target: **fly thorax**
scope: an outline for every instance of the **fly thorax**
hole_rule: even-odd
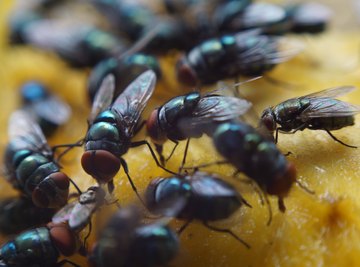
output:
[[[309,102],[305,100],[297,99],[290,99],[278,105],[274,108],[274,112],[276,120],[279,124],[284,125],[289,125],[293,123],[297,120],[297,118],[309,104]]]
[[[132,265],[137,266],[161,266],[165,265],[177,254],[179,247],[179,241],[177,235],[168,227],[164,225],[156,224],[149,224],[136,228],[134,235],[136,241],[132,247],[131,255],[128,260],[128,266]],[[142,257],[137,256],[142,254]]]
[[[203,59],[209,68],[218,67],[218,63],[222,61],[224,59],[224,55],[226,55],[222,42],[218,39],[213,39],[206,41],[200,45],[200,47]]]
[[[118,127],[117,127],[116,123],[112,122],[102,121],[98,121],[93,124],[88,131],[85,140],[86,140],[85,147],[85,151],[92,150],[105,150],[110,152],[116,155],[121,155],[123,149],[122,145],[124,138],[121,138]]]
[[[33,154],[34,154],[34,152],[29,150],[24,149],[22,150],[16,151],[12,156],[11,161],[11,165],[13,168],[17,168],[22,161],[29,156]]]
[[[50,162],[47,158],[40,154],[33,154],[23,159],[16,169],[16,177],[19,183],[23,185],[31,183],[34,187],[37,183],[35,181],[37,181],[45,178],[48,174],[52,172],[52,170],[57,171],[59,170],[58,166],[54,162]]]
[[[195,72],[197,76],[196,78],[198,79],[200,78],[201,80],[201,77],[204,71],[206,71],[207,67],[207,64],[203,56],[203,52],[201,48],[199,47],[195,47],[189,52],[186,58],[187,59],[186,62],[191,69]]]
[[[173,178],[165,179],[161,181],[158,185],[156,190],[155,195],[156,202],[160,204],[163,201],[169,201],[177,198],[186,196],[188,197],[190,196],[189,192],[191,191],[191,185],[180,178],[174,177]]]
[[[266,187],[273,184],[278,176],[282,175],[286,169],[287,163],[285,156],[281,154],[281,153],[273,142],[264,141],[258,144],[257,151],[252,158],[252,165],[255,166],[253,176],[258,182]]]
[[[120,138],[118,129],[117,128],[118,123],[118,119],[116,115],[110,109],[100,113],[96,118],[94,122],[91,126],[87,133],[87,135],[85,139],[86,141],[90,141],[105,140],[111,142],[119,142]]]
[[[187,108],[185,104],[186,102],[186,96],[179,96],[172,99],[168,102],[160,109],[159,114],[159,119],[161,122],[161,126],[165,128],[169,128],[176,124],[177,120],[182,116],[187,113]]]
[[[178,130],[176,127],[177,121],[179,117],[179,114],[183,105],[184,100],[182,96],[181,97],[177,97],[166,104],[159,109],[158,118],[158,123],[159,127],[164,134],[166,134],[167,137],[172,139],[172,132],[178,132]]]
[[[185,181],[181,178],[177,177],[170,177],[172,178],[158,180],[155,188],[153,188],[153,202],[154,206],[153,207],[155,210],[161,208],[160,213],[165,211],[167,209],[176,207],[183,201],[188,201],[191,196],[191,186],[189,182]],[[181,209],[180,214],[183,209]]]

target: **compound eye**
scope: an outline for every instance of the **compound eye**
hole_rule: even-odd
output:
[[[40,186],[36,186],[32,194],[32,200],[36,206],[43,208],[58,208],[63,206],[67,203],[69,191],[69,187],[70,183],[68,176],[61,172],[57,172],[51,174],[48,179],[41,182]],[[49,188],[52,188],[52,190],[44,190]]]
[[[262,122],[268,130],[272,132],[276,130],[276,123],[273,116],[272,117],[271,113],[265,113],[264,115],[263,113],[262,119],[261,117]]]
[[[90,150],[85,152],[82,156],[81,161],[82,166],[86,173],[87,173],[93,177],[101,184],[107,183],[112,180],[115,175],[116,175],[120,168],[121,162],[120,164],[120,159],[111,153],[107,151],[103,150]]]
[[[50,232],[50,236],[57,249],[65,256],[69,256],[74,255],[77,249],[77,240],[74,234],[66,225],[62,224],[48,224],[48,225]]]
[[[197,78],[195,73],[191,67],[186,61],[185,59],[181,59],[177,64],[176,67],[177,77],[180,82],[186,85],[191,86],[196,86],[197,82]]]
[[[146,123],[146,125],[147,131],[150,137],[155,144],[161,145],[167,140],[166,135],[161,129],[158,122],[158,109],[155,109],[151,114],[149,117],[149,118]]]

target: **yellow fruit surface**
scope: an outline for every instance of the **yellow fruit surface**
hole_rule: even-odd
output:
[[[230,229],[249,244],[252,249],[247,249],[229,235],[211,231],[199,223],[193,222],[181,235],[181,247],[178,257],[168,266],[207,267],[230,267],[247,266],[251,267],[354,266],[360,266],[360,150],[348,148],[332,140],[326,132],[305,130],[292,135],[280,134],[278,147],[284,152],[293,152],[287,159],[296,165],[299,181],[316,193],[310,195],[295,184],[285,202],[287,209],[285,214],[278,212],[275,198],[270,198],[273,214],[273,220],[270,226],[266,225],[268,214],[267,208],[261,204],[258,196],[251,187],[232,178],[234,170],[228,166],[215,166],[206,169],[220,174],[237,188],[254,208],[243,207],[228,220],[213,224],[219,227]],[[87,126],[86,119],[90,110],[86,92],[86,86],[89,70],[72,69],[55,55],[33,48],[22,46],[8,46],[7,41],[7,15],[12,1],[2,0],[0,6],[0,151],[1,155],[8,141],[7,124],[10,113],[20,106],[19,85],[29,80],[41,81],[71,105],[73,114],[69,123],[59,129],[49,140],[50,145],[74,142],[85,136]],[[274,85],[263,79],[241,86],[242,94],[254,104],[255,109],[259,114],[265,108],[290,98],[299,96],[331,87],[346,85],[360,86],[360,34],[355,27],[349,28],[339,23],[327,32],[317,36],[291,36],[304,43],[304,50],[293,59],[279,66],[268,75],[292,86]],[[151,178],[168,175],[156,166],[146,146],[130,150],[124,157],[129,166],[130,174],[139,190],[143,192]],[[174,68],[175,60],[172,54],[161,59],[165,78],[159,82],[147,108],[144,117],[155,107],[174,96],[186,93],[191,90],[177,84],[175,80]],[[83,147],[73,150],[63,158],[64,171],[84,190],[96,182],[82,170],[80,163]],[[221,159],[215,151],[209,138],[205,137],[191,142],[187,165],[192,166]],[[115,196],[123,206],[133,202],[140,205],[121,168],[115,179]],[[360,118],[356,118],[356,125],[332,132],[335,136],[347,143],[360,146]],[[166,167],[176,171],[181,161],[185,144],[183,142]],[[17,194],[5,180],[0,179],[0,198]],[[340,99],[355,104],[360,104],[360,89]],[[85,267],[85,258],[75,257],[74,261]],[[165,156],[173,148],[170,142],[165,147]],[[143,130],[135,139],[139,140],[147,138]],[[182,222],[172,222],[174,229],[181,227]],[[105,218],[96,218],[100,221]]]

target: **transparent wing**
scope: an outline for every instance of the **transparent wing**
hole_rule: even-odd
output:
[[[177,217],[177,216],[183,209],[187,203],[187,197],[185,196],[179,196],[179,195],[175,197],[166,201],[166,203],[160,203],[157,205],[157,209],[156,209],[159,213],[160,214],[165,217]]]
[[[78,201],[74,201],[66,205],[62,208],[53,216],[52,221],[52,222],[58,224],[56,223],[68,222],[70,218],[70,216],[74,208],[79,202]]]
[[[124,127],[131,136],[137,123],[144,109],[154,90],[156,82],[156,75],[153,70],[148,70],[136,78],[117,98],[111,108],[116,112],[123,118]]]
[[[351,116],[360,113],[360,106],[347,103],[333,98],[344,95],[351,92],[357,88],[353,86],[342,86],[340,87],[331,88],[300,97],[300,99],[310,99],[310,105],[300,114],[299,118],[305,121],[307,118],[326,117],[335,117]]]
[[[252,104],[246,100],[235,97],[227,96],[213,95],[209,95],[202,98],[199,102],[196,108],[187,121],[183,126],[186,127],[186,124],[190,126],[196,126],[200,127],[205,124],[216,122],[220,123],[223,122],[238,118],[246,113],[252,106]]]
[[[284,19],[286,15],[284,9],[277,5],[266,3],[254,3],[248,6],[242,14],[235,19],[234,24],[239,24],[246,28],[255,27],[261,27],[277,23]]]
[[[53,96],[48,98],[43,101],[39,101],[33,104],[33,107],[35,111],[38,116],[47,120],[57,125],[61,125],[65,123],[69,120],[71,113],[71,109],[68,104],[67,104],[59,99],[59,98]]]
[[[341,117],[352,116],[360,113],[360,106],[347,103],[339,100],[328,98],[313,98],[309,107],[308,107],[300,114],[299,118],[305,121],[309,118],[328,117]]]
[[[303,3],[299,5],[295,12],[293,20],[295,20],[295,23],[302,23],[306,24],[322,22],[326,22],[332,17],[333,13],[333,11],[328,7],[319,3],[313,2],[309,2],[307,3]],[[353,1],[357,3],[359,2],[355,1]]]
[[[93,203],[89,203],[85,204],[77,203],[74,207],[70,215],[69,221],[69,225],[71,229],[76,230],[80,230],[83,228],[88,224],[91,219],[92,214],[94,213],[97,208],[97,204],[98,203],[94,202]]]
[[[277,37],[261,35],[254,37],[257,34],[252,34],[253,38],[253,45],[245,51],[241,51],[238,55],[238,62],[243,65],[250,64],[278,64],[289,60],[298,54],[303,50],[304,46],[300,41],[295,40],[291,40],[287,38],[283,37]],[[238,43],[240,47],[244,45],[245,40],[243,34],[237,34],[236,37]],[[245,37],[248,35],[246,33]]]
[[[357,88],[354,86],[342,86],[338,87],[330,88],[324,90],[306,95],[299,98],[332,98],[339,97],[343,95],[347,94],[355,90]]]
[[[108,74],[103,80],[98,91],[95,96],[90,115],[88,119],[89,124],[90,123],[91,125],[99,113],[103,111],[111,105],[115,89],[115,78],[113,74]]]
[[[51,20],[43,20],[33,23],[27,27],[24,32],[24,37],[28,43],[36,46],[46,50],[56,51],[64,55],[77,58],[83,52],[77,48],[77,42],[73,41],[79,39],[79,34],[83,32],[87,29],[87,26],[70,24],[65,21],[61,21]]]
[[[44,153],[52,154],[51,148],[48,145],[45,137],[40,127],[26,112],[22,110],[18,110],[13,113],[10,117],[9,122],[8,132],[10,139],[18,138],[23,140],[29,144],[29,148],[31,148],[37,151],[40,151]]]
[[[191,176],[191,183],[192,189],[195,195],[198,195],[202,197],[232,197],[235,193],[236,195],[236,190],[229,184],[217,177],[217,176],[199,172]]]

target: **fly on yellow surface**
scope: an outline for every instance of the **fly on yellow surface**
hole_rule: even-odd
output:
[[[286,213],[278,212],[276,198],[270,197],[273,216],[271,224],[267,226],[268,212],[251,186],[239,182],[232,177],[234,169],[228,166],[213,166],[206,169],[218,174],[235,186],[252,207],[243,207],[230,218],[214,225],[229,229],[250,245],[249,250],[230,235],[209,230],[200,223],[194,222],[180,235],[181,246],[179,254],[168,266],[285,266],[360,266],[360,198],[358,192],[360,186],[359,173],[360,149],[348,148],[336,142],[324,131],[303,130],[292,134],[280,134],[278,146],[283,153],[291,152],[287,159],[296,165],[298,181],[315,193],[310,194],[295,184],[285,199]],[[297,97],[328,88],[346,85],[360,86],[360,41],[358,30],[354,27],[345,26],[335,20],[334,26],[324,33],[316,36],[304,35],[290,37],[304,43],[304,50],[289,61],[282,64],[268,74],[285,85],[269,83],[265,78],[240,86],[241,94],[254,104],[254,108],[259,115],[264,109],[291,98]],[[7,128],[9,115],[20,106],[19,89],[22,84],[30,80],[40,81],[71,106],[72,115],[68,123],[58,129],[48,141],[50,145],[76,142],[85,136],[90,106],[86,90],[89,69],[73,69],[54,54],[26,46],[10,46],[7,41],[7,19],[12,1],[1,1],[0,6],[0,103],[1,107],[0,120],[3,129],[0,133],[0,149],[2,154],[8,141]],[[138,147],[130,150],[124,157],[129,166],[130,174],[140,193],[144,193],[149,182],[156,177],[169,177],[167,173],[157,167],[146,147]],[[179,53],[173,52],[161,57],[161,66],[164,71],[164,78],[158,81],[154,94],[146,108],[144,118],[156,107],[173,97],[191,91],[175,81],[174,66]],[[75,148],[62,158],[63,171],[84,191],[96,182],[81,167],[80,161],[84,148]],[[192,166],[221,160],[208,137],[191,140],[187,161],[187,165]],[[141,206],[122,169],[114,178],[115,188],[114,195],[121,206],[134,203]],[[360,146],[359,118],[356,118],[354,126],[331,132],[338,138],[348,144]],[[168,169],[177,170],[182,160],[185,142],[181,142],[173,157],[166,165]],[[100,212],[95,220],[96,226],[89,241],[89,248],[93,244],[107,216]],[[0,182],[1,198],[19,194],[2,178]],[[354,104],[360,104],[360,89],[343,96],[341,100]],[[87,266],[85,258],[78,256],[71,258],[81,266]],[[149,139],[144,130],[136,136],[136,140]],[[168,155],[172,148],[172,143],[165,143],[164,155]],[[180,228],[183,222],[175,221],[170,224],[176,229]],[[346,16],[340,13],[335,16]],[[3,242],[9,238],[4,236]]]

